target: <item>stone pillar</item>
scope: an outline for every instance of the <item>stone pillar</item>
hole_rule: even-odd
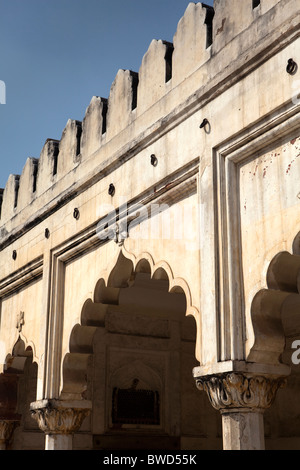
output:
[[[32,416],[38,423],[41,430],[45,432],[45,450],[72,450],[73,434],[79,430],[83,421],[88,415],[91,409],[91,402],[85,400],[79,401],[67,401],[50,399],[48,400],[43,400],[32,403],[30,407]]]
[[[201,377],[195,377],[197,388],[206,392],[213,407],[221,412],[222,417],[223,437],[223,450],[264,450],[265,446],[263,415],[264,411],[271,406],[275,398],[277,390],[285,384],[285,379],[281,377],[268,377],[242,373],[229,372],[219,374]]]

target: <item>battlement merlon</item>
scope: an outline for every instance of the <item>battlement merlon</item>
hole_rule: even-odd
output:
[[[123,150],[128,153],[138,146],[138,141],[145,138],[168,121],[168,116],[181,112],[185,105],[189,109],[195,105],[198,109],[237,80],[251,71],[255,57],[272,50],[282,37],[299,34],[299,10],[296,0],[263,0],[259,2],[251,0],[215,0],[213,9],[201,3],[190,3],[178,24],[172,43],[161,40],[153,40],[143,58],[139,71],[119,70],[112,85],[108,99],[93,96],[82,121],[69,120],[59,141],[50,139],[46,141],[39,159],[31,158],[27,160],[21,175],[10,175],[4,189],[0,193],[1,215],[1,245],[14,233],[18,234],[18,228],[25,225],[32,226],[35,215],[48,211],[51,205],[58,207],[57,201],[69,191],[79,191],[78,186],[85,187],[90,176],[101,178],[101,170],[112,168],[111,155],[117,155],[119,160]]]

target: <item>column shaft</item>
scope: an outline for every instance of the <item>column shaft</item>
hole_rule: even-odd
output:
[[[230,412],[222,413],[223,441],[223,450],[265,450],[263,412],[246,412],[240,411],[238,412]]]
[[[45,441],[45,450],[72,450],[72,446],[73,436],[72,434],[46,434]]]

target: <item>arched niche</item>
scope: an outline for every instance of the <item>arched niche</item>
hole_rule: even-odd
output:
[[[192,305],[190,291],[186,282],[180,278],[175,279],[171,269],[165,261],[155,264],[150,254],[144,253],[138,258],[122,250],[115,265],[109,273],[104,273],[97,282],[94,288],[93,298],[87,299],[82,306],[80,323],[74,326],[71,333],[69,343],[69,352],[64,356],[62,368],[63,384],[61,392],[61,399],[81,399],[86,397],[87,387],[88,368],[93,360],[93,353],[95,336],[99,337],[99,330],[106,327],[115,313],[122,311],[125,320],[126,316],[139,315],[142,310],[144,316],[160,319],[166,318],[170,315],[182,322],[188,315],[190,318],[184,322],[186,333],[198,343],[194,349],[200,351],[199,339],[196,333],[196,329],[199,322],[199,315],[197,309]]]
[[[15,422],[14,431],[8,443],[8,448],[15,450],[20,450],[28,446],[29,441],[32,441],[32,448],[43,449],[43,439],[38,437],[41,434],[35,422],[31,417],[30,408],[30,403],[36,400],[37,382],[38,366],[34,358],[34,346],[27,344],[20,334],[11,351],[6,357],[2,374],[0,374],[0,393],[1,397],[0,402],[0,414],[2,419]]]
[[[128,449],[146,449],[150,444],[152,449],[180,449],[181,438],[189,440],[191,431],[198,439],[205,434],[208,421],[210,429],[216,428],[217,434],[220,427],[219,416],[208,403],[206,395],[198,394],[192,374],[193,367],[198,365],[197,349],[201,351],[199,339],[199,312],[193,304],[189,287],[184,279],[175,277],[169,264],[164,260],[156,262],[148,252],[136,257],[122,249],[111,270],[100,273],[91,295],[82,302],[80,320],[72,329],[69,340],[69,351],[63,358],[61,400],[89,400],[93,403],[91,415],[81,428],[81,432],[92,434],[95,449],[123,448]],[[131,401],[139,400],[143,403],[138,410],[147,409],[149,413],[145,415],[133,407],[119,407],[124,399]]]

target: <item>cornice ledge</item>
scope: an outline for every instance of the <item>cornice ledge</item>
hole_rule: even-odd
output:
[[[12,273],[8,276],[2,279],[0,277],[0,299],[8,295],[17,289],[19,289],[41,277],[43,272],[43,256],[39,256],[39,257]]]

